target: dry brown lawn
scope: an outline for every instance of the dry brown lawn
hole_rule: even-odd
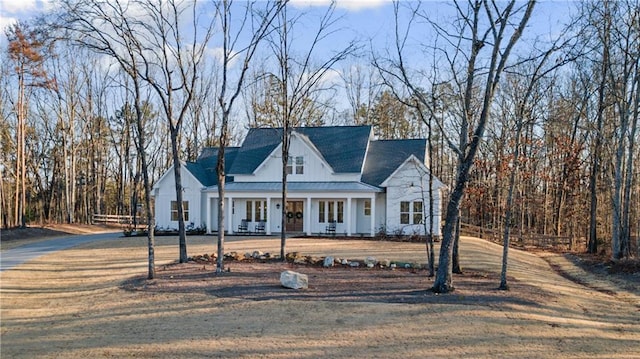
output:
[[[428,357],[607,358],[640,358],[640,296],[637,276],[628,276],[619,282],[582,270],[563,255],[511,251],[510,291],[497,291],[501,247],[474,238],[462,237],[461,256],[465,274],[455,277],[456,292],[439,296],[427,291],[432,282],[423,271],[346,269],[297,266],[293,269],[310,275],[310,288],[305,291],[286,290],[278,285],[279,271],[291,268],[284,264],[230,263],[231,272],[216,276],[211,265],[172,265],[178,253],[176,237],[160,237],[156,249],[158,279],[146,282],[146,238],[124,238],[98,242],[50,254],[1,273],[1,358],[97,358],[109,357],[182,358],[311,358],[326,357],[399,358]],[[329,255],[359,260],[368,257],[424,263],[424,244],[353,240],[289,239],[287,249],[310,255]],[[228,239],[225,250],[279,252],[279,239],[260,238]],[[215,237],[188,237],[189,255],[215,252]]]

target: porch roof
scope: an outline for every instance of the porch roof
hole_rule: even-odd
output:
[[[315,192],[320,193],[325,192],[329,193],[334,192],[345,192],[374,193],[383,192],[383,189],[367,184],[360,182],[287,182],[287,193],[310,192]],[[279,193],[282,189],[282,182],[231,182],[225,184],[225,192],[270,192]],[[204,189],[205,192],[210,192],[217,191],[217,186],[211,186]]]

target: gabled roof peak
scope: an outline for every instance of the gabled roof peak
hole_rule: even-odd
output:
[[[323,127],[299,127],[291,128],[291,131],[306,137],[312,144],[336,173],[360,173],[365,156],[371,132],[371,126],[325,126]],[[251,128],[238,152],[238,157],[231,169],[229,174],[252,174],[281,143],[283,128]]]

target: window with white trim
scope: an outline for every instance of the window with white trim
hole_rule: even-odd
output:
[[[366,216],[370,216],[371,214],[371,201],[367,199],[367,200],[364,201],[364,215]]]
[[[403,224],[409,224],[410,216],[410,202],[406,201],[401,201],[400,204],[400,223]]]
[[[250,222],[253,221],[255,222],[266,221],[267,217],[267,201],[263,201],[259,200],[254,201],[248,200],[246,203],[246,210],[245,219]]]
[[[400,224],[422,224],[423,218],[423,201],[412,201],[414,202],[406,201],[400,201]]]
[[[265,201],[255,201],[255,207],[254,205],[255,211],[255,222],[266,221],[267,217],[267,202]]]
[[[304,160],[303,156],[289,156],[287,162],[286,173],[289,174],[303,174],[304,172]]]
[[[328,204],[328,222],[334,222],[335,220],[335,202],[331,201],[329,201]]]
[[[319,211],[318,222],[321,223],[325,223],[326,221],[326,217],[325,219],[326,214],[325,209],[325,201],[319,201]]]
[[[171,221],[178,221],[179,219],[178,214],[178,210],[177,201],[171,201]],[[187,201],[183,201],[183,209],[184,221],[188,221],[189,219],[189,202]]]
[[[319,223],[334,222],[340,223],[344,223],[344,201],[319,201]]]
[[[423,202],[421,201],[414,201],[413,204],[413,224],[422,224],[423,214]]]
[[[252,205],[252,201],[247,201],[246,204],[246,208],[245,219],[250,222],[252,218],[252,214],[253,210]]]

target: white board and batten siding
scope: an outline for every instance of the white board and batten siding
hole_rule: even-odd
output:
[[[425,234],[425,224],[413,223],[413,217],[411,212],[409,224],[405,224],[401,223],[401,201],[409,202],[412,208],[414,202],[418,201],[423,203],[423,221],[426,225],[427,233],[430,227],[429,224],[429,176],[426,167],[414,159],[408,160],[395,171],[385,182],[387,191],[386,196],[386,227],[387,233],[393,234],[401,231],[404,235]],[[443,184],[434,177],[432,190],[433,194],[434,217],[433,220],[433,231],[435,236],[441,236],[441,206],[442,196],[441,191]]]
[[[303,164],[304,168],[302,174],[293,173],[288,176],[288,181],[305,182],[347,182],[360,180],[360,173],[343,173],[335,174],[329,164],[323,159],[319,153],[315,150],[301,137],[294,134],[291,138],[289,151],[289,155],[293,160],[295,169],[295,158],[299,156],[303,156]],[[278,145],[269,155],[264,162],[257,167],[254,173],[250,175],[238,174],[234,174],[235,182],[280,182],[282,179],[282,162],[281,145]]]
[[[178,229],[178,221],[171,221],[171,202],[176,200],[175,179],[173,168],[170,168],[160,180],[156,184],[154,191],[156,226],[160,228],[169,228]],[[189,218],[185,222],[186,227],[192,223],[196,227],[200,227],[205,225],[205,218],[203,217],[204,201],[201,191],[204,186],[182,165],[181,168],[181,175],[183,191],[183,201],[189,201]]]

